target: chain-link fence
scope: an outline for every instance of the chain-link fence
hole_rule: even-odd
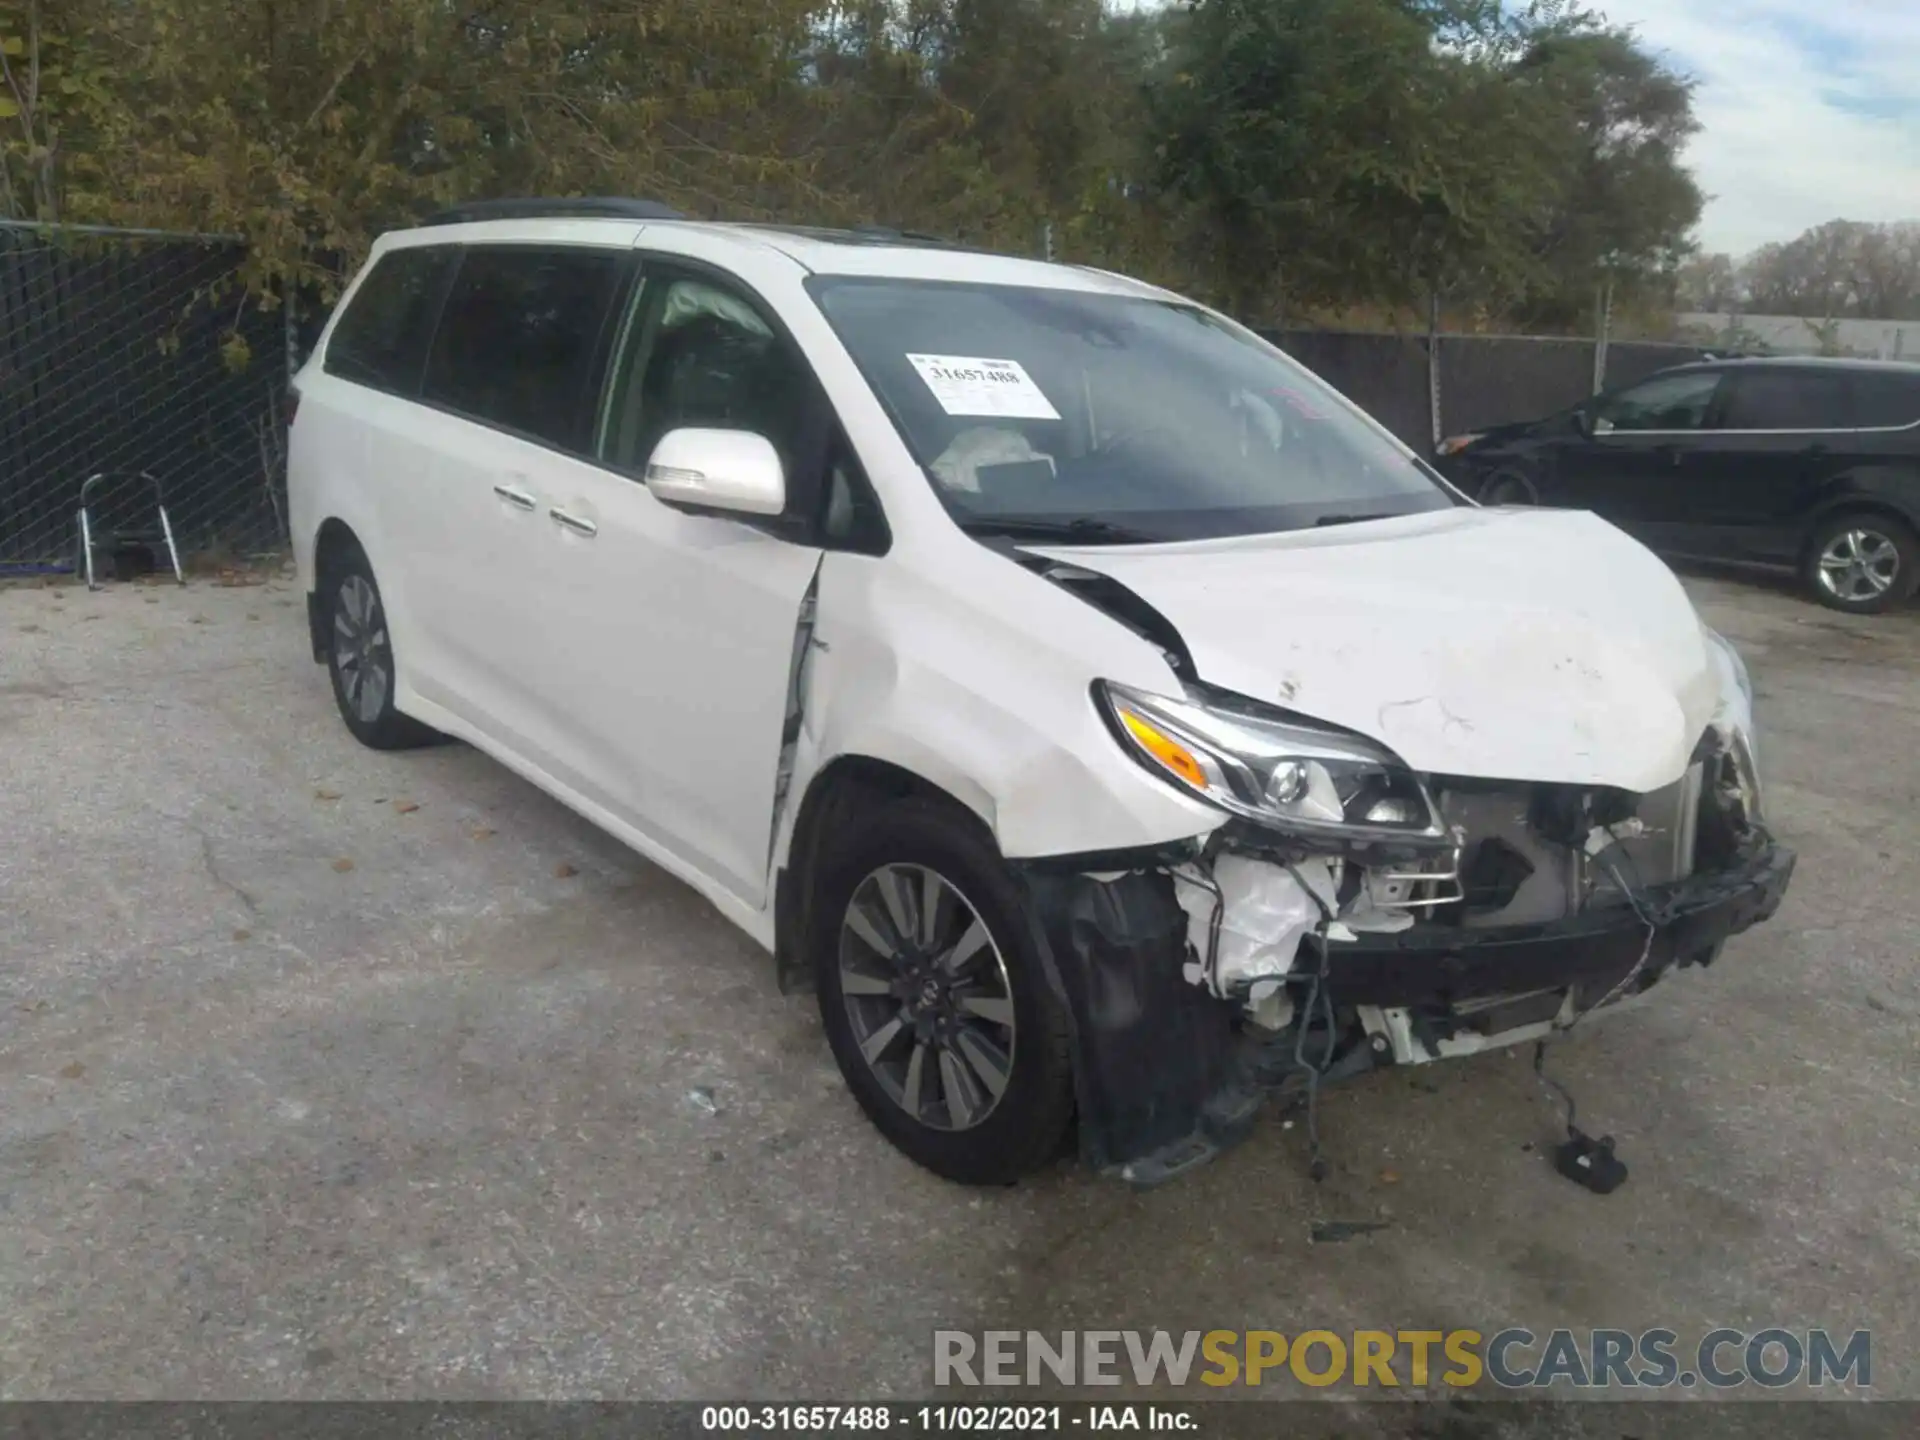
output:
[[[1432,340],[1420,334],[1287,330],[1267,336],[1363,408],[1414,449],[1426,455],[1443,436],[1540,418],[1570,408],[1599,389],[1628,384],[1660,369],[1704,358],[1704,350],[1684,345],[1613,341],[1598,351],[1594,340],[1582,338],[1442,334]]]
[[[280,311],[263,312],[237,281],[245,250],[236,239],[77,228],[48,228],[0,222],[0,574],[74,568],[80,554],[77,517],[83,484],[100,475],[88,498],[96,547],[140,547],[159,533],[153,494],[162,495],[181,552],[244,555],[283,547],[287,327]]]
[[[96,547],[158,533],[152,495],[160,491],[182,552],[244,555],[285,545],[285,397],[290,363],[312,336],[248,299],[237,278],[246,253],[237,239],[0,223],[0,574],[74,568],[79,557],[78,513],[83,485],[101,475],[89,498]],[[1694,347],[1581,339],[1441,334],[1437,336],[1290,330],[1271,337],[1424,454],[1444,435],[1539,417],[1573,405],[1602,384],[1620,384],[1701,355]]]

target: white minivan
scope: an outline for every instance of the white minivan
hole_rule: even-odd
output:
[[[1278,349],[1210,309],[1130,278],[872,232],[699,223],[644,201],[489,201],[380,238],[298,378],[288,489],[314,649],[354,736],[389,750],[449,735],[477,746],[681,878],[770,950],[783,987],[814,990],[836,1059],[873,1124],[911,1158],[955,1181],[1006,1184],[1075,1144],[1088,1162],[1146,1184],[1177,1173],[1244,1135],[1263,1096],[1386,1064],[1413,1065],[1555,1034],[1774,914],[1794,865],[1762,824],[1746,672],[1653,554],[1588,513],[1481,508]]]

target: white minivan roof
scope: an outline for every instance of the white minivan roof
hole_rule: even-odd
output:
[[[981,251],[884,232],[682,220],[558,217],[482,221],[434,225],[387,233],[375,246],[379,250],[437,244],[475,244],[507,242],[627,246],[679,232],[726,238],[746,250],[780,254],[812,274],[965,282],[1071,290],[1169,300],[1179,298],[1155,286],[1105,271]]]

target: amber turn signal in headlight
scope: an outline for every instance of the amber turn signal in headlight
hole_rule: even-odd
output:
[[[1175,776],[1197,790],[1204,792],[1212,788],[1206,768],[1192,750],[1172,738],[1130,709],[1119,708],[1116,712],[1121,723],[1145,752]]]
[[[1417,843],[1447,841],[1423,785],[1394,755],[1363,737],[1317,726],[1238,696],[1195,685],[1183,698],[1155,695],[1104,682],[1095,685],[1095,696],[1127,750],[1153,773],[1227,811],[1288,832],[1345,839],[1388,839]]]

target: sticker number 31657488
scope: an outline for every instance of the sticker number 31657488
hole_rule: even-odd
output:
[[[908,358],[948,415],[957,416],[1058,420],[1061,416],[1017,360],[921,354],[908,354]]]

